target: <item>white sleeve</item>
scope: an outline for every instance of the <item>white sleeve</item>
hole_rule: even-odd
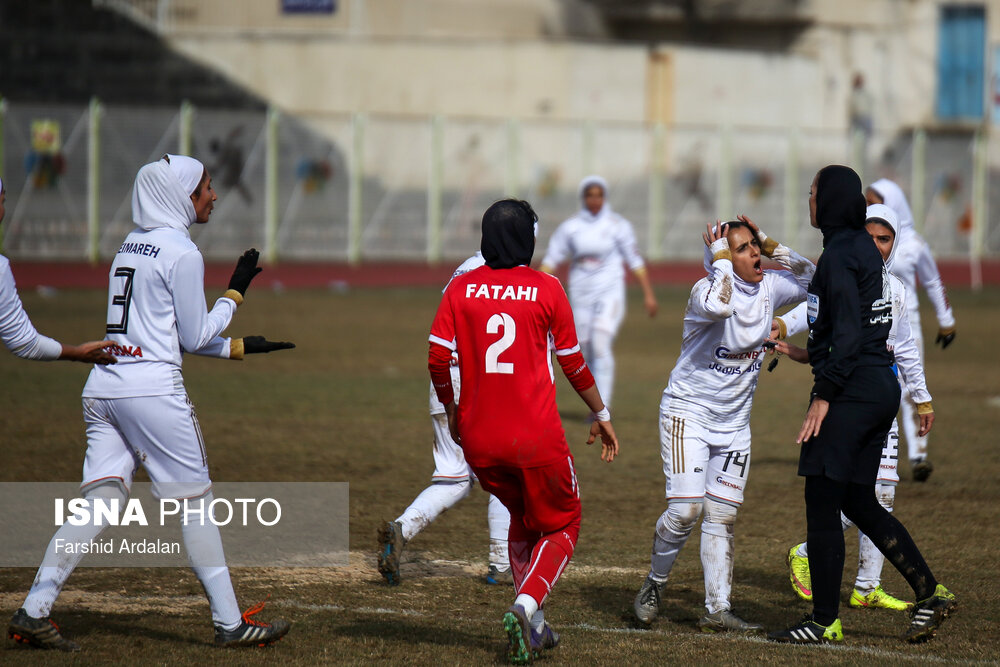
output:
[[[17,291],[14,279],[7,260],[3,258],[0,267],[0,337],[8,349],[19,357],[32,360],[57,360],[62,352],[62,346],[59,342],[38,333],[25,312]]]
[[[616,236],[616,244],[623,259],[631,271],[636,271],[644,268],[644,262],[638,250],[633,227],[626,219],[620,217],[620,223]]]
[[[221,356],[201,351],[218,345],[216,338],[229,324],[238,306],[233,300],[223,297],[217,300],[211,312],[207,312],[207,308],[204,293],[204,264],[201,254],[194,250],[181,256],[177,261],[172,278],[172,289],[175,315],[180,345],[185,352]]]
[[[542,265],[553,269],[557,267],[568,259],[570,254],[568,225],[570,221],[566,221],[558,226],[550,238],[548,246],[544,257],[542,261]]]
[[[816,268],[814,263],[791,249],[779,243],[772,252],[771,259],[790,272],[794,279],[802,289],[804,299],[804,294],[813,278]]]
[[[184,350],[186,352],[191,352],[203,356],[215,357],[229,359],[231,350],[231,338],[227,337],[216,336],[204,346],[197,350],[192,351]]]
[[[913,338],[909,322],[904,291],[899,297],[899,302],[902,307],[897,308],[898,313],[893,314],[899,319],[896,323],[896,338],[893,350],[897,367],[912,398],[915,403],[926,403],[932,400],[927,388],[919,350]],[[902,286],[898,283],[897,288]]]
[[[698,281],[693,288],[688,304],[688,313],[698,318],[713,321],[720,321],[731,317],[734,311],[732,300],[734,287],[732,262],[727,259],[718,259],[713,264],[713,272],[711,276]]]
[[[927,244],[923,241],[916,263],[916,270],[919,281],[924,288],[934,307],[940,328],[947,328],[955,327],[955,319],[935,262]]]
[[[786,313],[777,316],[785,323],[786,331],[786,339],[808,330],[807,309],[807,304],[803,302]]]

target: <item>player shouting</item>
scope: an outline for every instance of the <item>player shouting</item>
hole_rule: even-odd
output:
[[[80,489],[86,499],[100,498],[123,507],[140,462],[153,482],[153,494],[159,498],[203,499],[207,507],[213,499],[203,440],[194,409],[184,388],[181,366],[183,352],[234,359],[245,355],[295,347],[291,343],[271,342],[259,336],[229,339],[219,335],[229,324],[258,268],[258,251],[249,249],[239,260],[227,290],[208,312],[204,295],[204,261],[189,233],[191,223],[207,224],[216,199],[209,174],[200,161],[185,156],[169,155],[138,170],[132,200],[133,219],[138,228],[127,236],[111,265],[107,329],[118,364],[94,367],[82,394],[88,444]],[[209,600],[218,646],[262,646],[276,641],[288,631],[290,624],[279,620],[270,625],[250,618],[260,606],[241,614],[225,563],[220,531],[213,521],[183,521],[182,534],[189,561]],[[65,582],[86,552],[74,546],[95,540],[106,526],[64,524],[51,540],[27,598],[12,619],[7,633],[17,641],[40,648],[76,651],[80,646],[64,638],[48,616]]]
[[[697,622],[704,632],[728,631],[761,632],[763,626],[742,619],[731,610],[730,596],[734,562],[734,523],[742,502],[751,462],[750,412],[775,308],[803,301],[815,268],[810,261],[765,236],[748,217],[740,216],[737,220],[711,227],[703,235],[707,276],[694,285],[685,313],[681,352],[661,399],[659,421],[661,454],[666,481],[667,508],[656,522],[650,570],[634,601],[636,619],[647,625],[659,614],[661,596],[673,566],[703,509],[701,557],[705,581],[707,614]],[[778,262],[789,271],[762,271],[761,254]]]
[[[545,621],[541,608],[573,554],[580,526],[581,510],[576,473],[557,410],[549,343],[551,337],[561,369],[595,416],[588,444],[601,437],[602,460],[613,461],[619,449],[609,413],[580,351],[569,301],[557,279],[528,267],[534,249],[536,216],[528,202],[506,199],[494,203],[483,215],[481,250],[487,265],[455,278],[445,292],[430,331],[429,370],[437,393],[448,415],[450,430],[484,489],[496,495],[510,511],[509,554],[517,597],[502,619],[509,645],[508,656],[514,664],[528,664],[539,651],[557,646],[559,637]],[[449,368],[453,351],[458,353],[463,397],[456,410]]]

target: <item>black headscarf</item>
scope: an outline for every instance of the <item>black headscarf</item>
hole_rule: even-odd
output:
[[[535,226],[537,216],[528,202],[514,199],[505,199],[496,202],[487,209],[482,218],[482,232],[481,251],[487,265],[494,269],[510,268],[530,263],[535,243]]]
[[[820,170],[817,182],[817,204],[816,221],[825,238],[837,230],[844,228],[860,229],[864,227],[866,216],[866,202],[860,177],[853,169],[840,165],[830,165]]]

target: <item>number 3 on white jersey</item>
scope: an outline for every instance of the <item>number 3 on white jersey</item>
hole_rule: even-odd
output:
[[[487,348],[485,358],[485,373],[514,374],[514,364],[509,362],[499,362],[497,358],[515,342],[516,328],[513,318],[508,313],[498,313],[491,316],[487,323],[487,334],[497,334],[502,326],[503,332],[502,337]]]

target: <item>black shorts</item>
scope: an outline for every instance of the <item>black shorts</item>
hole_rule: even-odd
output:
[[[802,445],[798,473],[802,476],[824,476],[837,482],[875,485],[885,439],[899,408],[900,390],[896,377],[890,367],[856,367],[843,390],[833,401],[817,435]]]

